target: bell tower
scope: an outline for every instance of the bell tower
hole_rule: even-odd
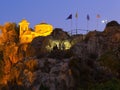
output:
[[[20,37],[24,34],[23,33],[29,29],[29,24],[30,24],[26,19],[22,19],[20,23],[19,22],[20,29],[19,33]]]

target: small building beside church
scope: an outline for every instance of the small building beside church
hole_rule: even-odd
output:
[[[45,23],[42,23],[35,25],[34,30],[33,32],[29,27],[29,23],[30,24],[26,19],[24,19],[19,23],[20,29],[19,33],[20,43],[30,43],[35,37],[42,36],[47,36],[51,34],[53,30],[53,26],[49,24]]]

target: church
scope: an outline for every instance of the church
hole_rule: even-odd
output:
[[[51,34],[53,30],[53,26],[49,24],[45,23],[44,22],[36,25],[35,24],[34,31],[29,28],[30,23],[25,19],[22,19],[20,23],[19,21],[20,32],[19,33],[20,43],[30,43],[35,37],[42,36],[47,36]]]

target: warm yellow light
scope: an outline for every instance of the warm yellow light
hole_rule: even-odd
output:
[[[20,38],[22,34],[23,35],[25,31],[29,29],[29,24],[30,24],[27,20],[23,19],[19,24],[20,28]]]
[[[20,36],[20,42],[23,43],[30,43],[35,37],[42,36],[47,36],[51,34],[53,30],[53,26],[49,24],[45,23],[41,23],[35,26],[35,31],[31,31],[29,28],[29,24],[31,24],[26,20],[24,19],[19,23],[20,27],[20,32],[19,32],[20,34],[19,38]]]
[[[35,26],[35,32],[39,34],[41,36],[46,36],[50,35],[53,30],[53,29],[52,25],[44,23],[42,23]]]
[[[71,48],[71,44],[67,39],[66,41],[65,39],[64,44],[65,48],[64,46],[65,50],[66,50]]]
[[[63,40],[65,41],[57,40],[49,40],[49,43],[46,47],[47,50],[49,51],[53,50],[53,49],[56,45],[58,49],[61,50],[66,50],[70,49],[72,45],[71,44],[69,40]]]

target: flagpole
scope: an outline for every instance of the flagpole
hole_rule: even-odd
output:
[[[97,13],[96,20],[96,29],[98,29],[98,21],[100,17],[99,13],[98,15]]]
[[[88,33],[89,26],[89,22],[90,18],[88,14],[87,15],[87,31]]]
[[[70,24],[71,32],[71,36],[72,34],[72,18],[71,21],[71,26]]]
[[[89,25],[89,20],[87,20],[87,31],[88,33]]]
[[[96,31],[98,28],[98,19],[97,17],[96,24]]]
[[[77,29],[78,31],[78,13],[77,11],[75,16],[76,18],[76,35],[78,33]]]
[[[70,29],[71,36],[72,34],[72,14],[70,14],[66,19],[66,20],[71,19],[70,25],[71,31]]]
[[[76,35],[77,33],[78,28],[77,30],[78,23],[78,18],[76,18]]]

